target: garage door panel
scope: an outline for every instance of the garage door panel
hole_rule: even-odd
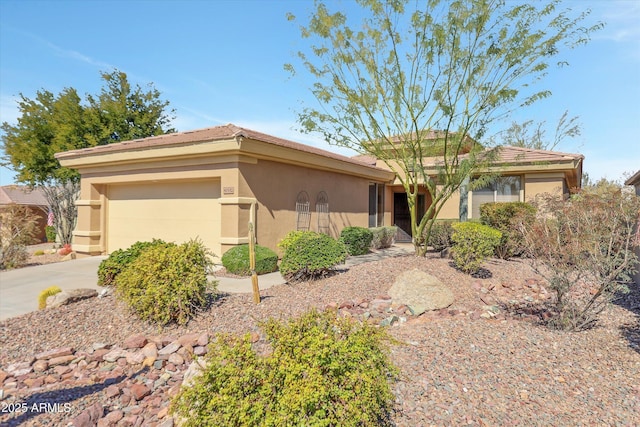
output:
[[[219,253],[220,219],[220,185],[219,181],[208,182],[174,183],[159,183],[111,186],[109,192],[108,219],[107,223],[108,237],[108,252],[128,247],[137,241],[148,241],[155,238],[181,243],[197,236],[215,253]]]

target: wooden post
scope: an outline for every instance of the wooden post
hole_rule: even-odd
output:
[[[254,301],[257,304],[259,304],[261,300],[258,283],[258,279],[257,274],[255,270],[255,237],[253,229],[253,222],[249,222],[249,259],[250,263],[251,279],[253,291]]]

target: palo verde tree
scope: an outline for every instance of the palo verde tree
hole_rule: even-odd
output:
[[[318,107],[306,107],[298,114],[302,130],[321,133],[329,143],[374,156],[395,171],[407,195],[416,255],[423,255],[434,219],[447,200],[490,161],[489,151],[474,142],[481,139],[490,123],[509,114],[513,109],[531,104],[550,95],[549,90],[535,90],[534,84],[543,78],[563,48],[583,44],[599,26],[581,27],[589,12],[585,11],[576,16],[559,9],[559,1],[530,4],[497,0],[432,0],[417,2],[405,0],[358,0],[359,9],[349,16],[339,11],[333,12],[323,2],[317,2],[309,21],[301,30],[303,38],[309,41],[308,50],[299,52],[298,58],[313,80],[311,91],[319,103]],[[423,217],[418,217],[417,200],[421,186],[429,193],[431,201]],[[295,74],[295,65],[287,64],[285,68]]]
[[[37,92],[35,98],[31,99],[21,94],[18,103],[18,108],[21,114],[16,124],[2,123],[3,164],[17,171],[17,181],[28,185],[41,187],[54,214],[54,224],[61,243],[71,243],[77,212],[75,205],[79,192],[80,179],[77,172],[60,166],[54,155],[58,152],[95,146],[137,138],[157,135],[174,131],[168,126],[173,117],[173,111],[167,111],[168,101],[160,100],[160,93],[152,87],[145,91],[138,86],[132,88],[124,72],[116,71],[100,74],[106,85],[97,97],[89,95],[84,103],[74,88],[66,88],[57,95],[43,89]]]
[[[528,120],[521,123],[516,122],[512,122],[511,126],[502,133],[502,144],[507,145],[542,150],[555,150],[567,138],[575,138],[581,134],[581,127],[576,116],[570,118],[566,110],[559,119],[551,139],[547,135],[546,122],[536,122],[532,120]]]

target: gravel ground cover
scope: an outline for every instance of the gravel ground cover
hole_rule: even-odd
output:
[[[396,276],[414,267],[436,276],[452,288],[456,301],[446,309],[403,318],[388,328],[398,343],[391,347],[391,359],[400,369],[400,379],[392,385],[397,402],[392,418],[397,426],[532,426],[631,426],[640,425],[640,291],[634,290],[606,311],[595,328],[578,334],[550,330],[538,324],[543,313],[535,307],[551,297],[526,261],[490,260],[481,278],[470,277],[454,269],[448,260],[431,253],[424,259],[406,256],[359,264],[324,280],[291,286],[286,284],[262,291],[262,303],[254,306],[251,295],[220,295],[209,308],[183,327],[173,326],[162,329],[135,319],[113,296],[88,300],[68,306],[35,312],[0,322],[0,384],[11,382],[15,390],[0,402],[5,410],[0,413],[1,425],[65,425],[94,410],[99,412],[97,425],[174,425],[166,411],[167,404],[188,365],[187,361],[145,371],[127,363],[71,362],[73,369],[26,374],[22,379],[1,376],[10,364],[31,360],[31,356],[47,350],[67,347],[86,352],[88,362],[95,347],[116,348],[136,334],[159,338],[158,348],[186,334],[252,333],[257,343],[261,338],[258,323],[270,317],[283,318],[298,315],[310,308],[336,307],[342,315],[359,316],[372,302],[384,299]],[[7,412],[9,403],[32,402],[43,397],[68,404],[66,410],[24,414]],[[102,374],[107,371],[126,377],[117,390],[109,392]],[[132,400],[140,383],[149,385],[149,393]],[[153,385],[162,377],[169,378],[166,385]]]

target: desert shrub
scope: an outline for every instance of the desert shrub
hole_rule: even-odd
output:
[[[45,308],[46,308],[47,302],[47,298],[63,291],[57,286],[51,286],[41,291],[38,297],[38,309],[41,310]]]
[[[524,239],[528,254],[532,259],[534,268],[548,283],[548,287],[554,294],[551,316],[547,325],[557,329],[577,331],[591,327],[597,320],[598,316],[619,293],[627,292],[631,276],[638,266],[633,249],[640,244],[640,236],[634,230],[640,214],[640,197],[617,190],[594,192],[584,191],[566,201],[550,196],[542,201],[547,210],[535,222],[525,228]]]
[[[115,284],[117,276],[140,255],[142,251],[150,247],[161,246],[165,247],[175,245],[174,243],[168,243],[159,239],[154,239],[150,242],[137,242],[128,248],[114,251],[104,260],[100,264],[98,270],[98,286],[109,286]]]
[[[397,226],[383,226],[381,227],[375,227],[370,229],[373,235],[371,244],[371,248],[376,249],[390,248],[394,244],[395,240],[395,236],[397,232]]]
[[[437,251],[442,251],[447,248],[451,247],[453,243],[451,237],[454,231],[452,225],[458,221],[436,220],[433,224],[426,244]]]
[[[48,242],[55,242],[56,238],[55,226],[46,226],[45,229],[45,233],[47,241]]]
[[[33,255],[36,256],[40,256],[45,254],[44,250],[38,250],[36,251],[35,251]]]
[[[368,253],[370,248],[373,237],[373,233],[368,229],[363,227],[359,227],[345,227],[341,232],[340,239],[345,246],[348,254],[353,256],[362,255]]]
[[[208,282],[207,274],[213,264],[211,254],[200,241],[193,240],[180,245],[165,245],[157,244],[146,247],[117,277],[115,288],[116,295],[127,303],[140,318],[164,325],[173,322],[184,324],[201,308],[206,304],[206,291],[215,289],[215,282]]]
[[[309,231],[305,231],[295,235],[287,244],[280,266],[280,272],[288,281],[293,282],[316,279],[322,277],[327,276],[337,264],[344,262],[346,255],[346,249],[343,243],[327,235]]]
[[[391,425],[389,417],[394,399],[389,383],[397,376],[397,370],[389,360],[388,351],[389,338],[385,329],[359,323],[347,318],[337,318],[336,313],[330,311],[322,313],[312,311],[296,319],[286,322],[270,320],[261,325],[271,346],[271,352],[266,355],[257,354],[248,334],[243,339],[221,335],[211,344],[200,374],[172,400],[171,412],[185,419],[184,426],[382,426]]]
[[[284,254],[289,246],[298,239],[301,235],[305,233],[305,231],[301,231],[295,230],[296,231],[291,231],[282,239],[277,243],[277,247],[281,250],[282,254]]]
[[[15,205],[10,205],[0,210],[0,269],[4,269],[20,267],[30,258],[26,246],[33,243],[36,232],[38,218],[27,206]]]
[[[232,248],[225,252],[221,259],[223,266],[231,273],[241,275],[251,275],[249,259],[249,245],[241,245]],[[255,270],[257,274],[262,274],[272,272],[277,270],[278,255],[270,249],[256,244],[255,249]]]
[[[483,262],[494,253],[495,248],[500,242],[502,236],[501,232],[490,227],[479,223],[469,222],[451,224],[454,231],[451,237],[453,244],[452,250],[454,263],[457,268],[467,273],[472,274],[478,272]]]
[[[480,219],[482,224],[487,225],[502,232],[502,237],[500,243],[496,248],[495,255],[500,258],[505,259],[521,255],[525,252],[524,239],[522,233],[523,227],[530,225],[535,219],[536,209],[532,204],[521,202],[507,202],[505,203],[486,203],[480,206]]]

